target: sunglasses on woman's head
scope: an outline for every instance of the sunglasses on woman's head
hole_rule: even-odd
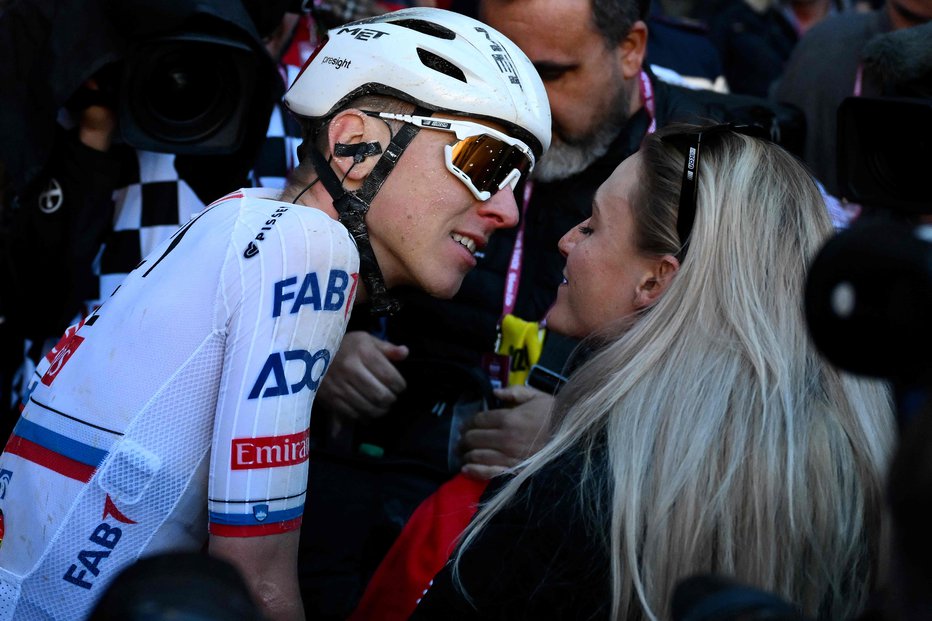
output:
[[[401,121],[422,128],[454,133],[458,140],[455,144],[444,146],[446,168],[464,183],[474,196],[481,201],[489,200],[494,193],[508,186],[513,190],[521,178],[532,171],[535,163],[533,152],[525,143],[483,124],[460,120],[381,112],[365,112],[369,115],[384,119]]]
[[[684,153],[685,157],[676,223],[677,232],[682,246],[676,258],[682,262],[685,257],[696,214],[697,202],[699,165],[702,146],[722,135],[730,132],[771,141],[772,137],[771,132],[758,125],[726,123],[696,130],[665,135],[661,137],[662,142],[673,145]]]

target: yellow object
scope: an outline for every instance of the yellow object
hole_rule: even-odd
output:
[[[509,356],[510,362],[508,385],[523,385],[528,377],[531,367],[539,361],[546,332],[545,328],[540,327],[539,322],[531,322],[523,320],[513,315],[509,314],[503,318],[501,325],[501,336],[497,353]]]

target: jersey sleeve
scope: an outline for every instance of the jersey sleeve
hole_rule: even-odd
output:
[[[300,527],[307,485],[308,434],[312,401],[343,336],[352,307],[358,280],[358,252],[346,229],[319,210],[266,201],[262,209],[245,214],[237,225],[222,274],[222,317],[226,323],[225,358],[215,418],[208,491],[209,533],[229,537],[248,537],[286,532]]]

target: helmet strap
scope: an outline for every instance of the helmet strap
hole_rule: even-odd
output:
[[[359,190],[352,192],[346,190],[326,160],[314,145],[308,145],[307,154],[311,158],[320,180],[333,200],[333,205],[338,214],[340,222],[344,225],[355,240],[360,256],[360,275],[368,293],[371,315],[394,315],[401,307],[400,301],[389,294],[372,248],[365,220],[372,201],[397,163],[404,151],[418,132],[418,128],[410,124],[404,124],[395,134]]]

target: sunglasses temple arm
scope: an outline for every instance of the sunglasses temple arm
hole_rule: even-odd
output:
[[[475,197],[480,201],[486,201],[491,197],[491,193],[487,191],[479,191],[466,173],[459,169],[453,164],[452,157],[452,147],[445,144],[444,151],[445,156],[444,161],[447,170],[461,180]]]
[[[498,185],[498,189],[501,190],[508,186],[513,190],[517,185],[520,180],[521,176],[520,171],[515,167],[510,174]]]

